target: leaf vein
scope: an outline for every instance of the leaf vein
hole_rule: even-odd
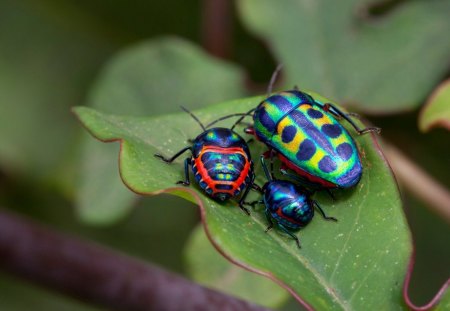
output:
[[[319,272],[310,264],[308,260],[299,254],[297,250],[291,250],[293,249],[287,246],[286,242],[277,235],[273,234],[270,236],[275,240],[291,255],[303,264],[313,275],[317,279],[318,283],[322,285],[333,299],[333,300],[338,302],[341,306],[343,310],[350,310],[348,305],[345,302],[342,297],[339,296],[336,292],[332,290],[327,290],[332,288],[332,287],[323,276],[321,276]],[[260,220],[256,218],[252,217],[264,230],[265,224]]]

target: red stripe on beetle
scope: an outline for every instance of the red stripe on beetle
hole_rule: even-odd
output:
[[[197,167],[197,171],[199,172],[202,177],[203,181],[213,190],[213,193],[228,193],[234,196],[234,193],[245,181],[250,169],[250,163],[248,159],[247,155],[242,148],[223,148],[215,146],[203,146],[197,158],[194,158],[194,163]],[[218,181],[214,180],[210,177],[206,168],[201,160],[201,155],[207,152],[211,152],[225,154],[234,154],[238,153],[242,155],[245,159],[245,164],[238,179],[234,181]],[[228,190],[222,189],[217,189],[215,185],[231,185],[234,187]]]
[[[288,217],[284,214],[282,213],[282,209],[280,208],[278,208],[276,212],[276,214],[282,218],[287,220],[292,223],[296,224],[300,226],[302,225],[302,222],[301,222],[290,217]]]
[[[280,153],[277,153],[278,157],[283,163],[286,167],[294,171],[301,176],[305,177],[305,178],[314,183],[320,184],[321,185],[326,188],[335,188],[339,187],[335,184],[331,182],[325,180],[321,178],[310,174],[297,166],[290,161]]]

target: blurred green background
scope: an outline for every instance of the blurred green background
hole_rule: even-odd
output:
[[[219,15],[226,18],[219,33],[224,37],[210,39],[214,24],[208,17],[215,13],[210,8],[212,1],[148,1],[136,0],[131,2],[95,0],[24,0],[20,1],[2,0],[0,4],[0,205],[46,224],[58,230],[96,241],[129,254],[155,263],[182,274],[186,273],[183,248],[190,233],[200,219],[196,207],[185,201],[166,195],[137,199],[131,194],[129,200],[135,202],[133,210],[106,223],[89,222],[75,207],[79,203],[79,182],[84,144],[88,136],[70,113],[70,106],[88,104],[92,85],[106,63],[116,52],[140,41],[167,35],[182,37],[245,69],[245,80],[241,84],[247,94],[263,94],[270,76],[277,63],[272,48],[248,31],[233,5],[225,5]],[[403,188],[404,205],[416,245],[416,264],[410,290],[413,301],[418,304],[426,304],[450,274],[450,248],[447,241],[450,233],[448,223],[427,208],[427,204],[419,201]],[[371,122],[383,128],[382,137],[398,147],[409,157],[449,189],[450,146],[448,132],[443,129],[435,129],[426,134],[419,132],[417,125],[419,107],[406,112],[367,116]],[[2,273],[0,277],[0,310],[101,310]],[[175,112],[183,102],[166,104],[150,103],[149,111],[156,113]],[[373,11],[376,16],[390,13],[396,5],[407,1],[391,1]],[[280,308],[286,310],[297,309],[296,303],[292,301]],[[112,172],[117,172],[117,162],[107,163]],[[438,78],[443,81],[449,75],[447,62],[447,73]],[[426,101],[424,96],[416,106]],[[215,40],[224,45],[214,45]]]

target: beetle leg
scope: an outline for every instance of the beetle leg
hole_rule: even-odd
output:
[[[258,185],[254,183],[253,182],[252,187],[253,189],[261,193],[262,194],[264,193],[261,187]]]
[[[160,154],[154,154],[155,157],[159,158],[165,162],[167,163],[171,163],[182,154],[188,150],[192,150],[190,146],[189,146],[187,147],[186,147],[177,152],[175,155],[170,158],[166,158]]]
[[[244,207],[243,203],[240,203],[239,206],[243,212],[245,212],[249,217],[250,215],[250,213],[247,208]]]
[[[249,216],[250,214],[246,208],[245,209],[244,205],[248,205],[252,207],[253,209],[256,204],[263,203],[264,201],[262,200],[250,202],[245,202],[245,198],[246,198],[251,188],[252,189],[253,189],[263,193],[263,191],[261,187],[259,185],[255,184],[254,179],[255,181],[256,176],[253,174],[252,180],[249,183],[240,201],[239,200],[239,205]]]
[[[323,105],[316,102],[316,103],[320,108],[326,112],[331,114],[338,120],[342,120],[342,116],[337,113],[332,109],[331,104],[327,103],[323,104]]]
[[[356,131],[359,135],[368,133],[373,132],[375,132],[380,135],[381,129],[377,127],[369,127],[362,129],[359,128],[348,115],[344,113],[339,109],[330,103],[327,103],[323,105],[323,109],[332,113],[333,113],[333,115],[337,114],[348,122]]]
[[[270,179],[267,171],[266,175],[267,179],[270,180],[275,180],[275,178],[273,176],[273,157],[276,153],[276,151],[272,149],[269,149],[261,155],[261,164],[263,165],[264,171],[264,173],[267,169],[267,167],[265,163],[264,164],[264,159],[270,158]]]
[[[263,169],[264,173],[266,177],[269,181],[273,180],[272,176],[269,172],[266,165],[264,160],[265,156],[266,153],[265,153],[260,156],[261,165]]]
[[[289,235],[289,236],[295,240],[298,247],[299,248],[301,248],[300,243],[298,237],[294,234],[288,229],[282,225],[280,224],[278,224],[279,228],[284,232]]]
[[[274,163],[273,158],[276,153],[273,149],[270,149],[270,173],[273,181],[274,179],[275,181],[274,174]]]
[[[331,108],[331,104],[327,103],[328,104],[322,105],[324,106],[320,105],[320,108],[327,112],[331,113],[336,119],[341,120],[342,120],[342,116],[337,113],[332,109]],[[345,115],[349,117],[353,117],[359,119],[360,119],[360,115],[357,113],[353,112],[349,112],[345,114]]]
[[[317,201],[312,200],[314,201],[312,201],[314,205],[319,211],[325,220],[329,220],[337,222],[338,221],[335,217],[331,217],[327,216],[326,215],[320,206],[317,202]]]
[[[264,151],[263,155],[262,155],[265,159],[270,158],[270,172],[271,180],[275,180],[273,172],[274,168],[274,163],[273,158],[275,154],[276,156],[276,151],[272,149],[270,149],[265,152]]]
[[[185,181],[178,181],[177,184],[183,184],[184,186],[188,186],[190,185],[189,174],[189,165],[191,165],[191,160],[190,158],[186,158],[185,161]]]
[[[253,208],[253,205],[246,202],[245,201],[246,198],[249,192],[252,187],[253,181],[252,182],[248,184],[239,202],[239,207],[248,215],[250,215],[250,213],[247,208],[244,207],[244,204],[247,204],[252,206]]]
[[[265,229],[265,233],[266,233],[272,229],[273,228],[273,224],[272,219],[270,215],[269,211],[266,206],[265,213],[265,215],[267,220],[269,224],[269,226]]]
[[[362,117],[357,113],[353,112],[350,112],[346,114],[347,116],[352,117],[359,119]]]

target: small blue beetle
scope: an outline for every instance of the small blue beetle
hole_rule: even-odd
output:
[[[249,216],[249,212],[243,205],[244,200],[252,187],[255,176],[253,170],[253,163],[251,157],[250,151],[246,142],[242,137],[230,129],[217,127],[213,128],[208,128],[222,119],[218,119],[205,127],[195,115],[185,108],[180,107],[186,112],[199,124],[203,132],[192,141],[192,145],[185,147],[168,159],[160,154],[153,155],[167,163],[171,163],[180,156],[187,151],[191,151],[192,156],[185,159],[185,180],[176,183],[190,186],[189,169],[190,165],[196,181],[205,193],[212,198],[219,201],[225,201],[233,197],[237,197],[243,192],[239,204],[240,208]]]
[[[264,172],[268,181],[260,191],[263,195],[263,200],[245,203],[253,207],[257,204],[265,204],[265,214],[269,225],[265,231],[269,231],[274,226],[273,219],[277,227],[286,233],[295,240],[298,247],[300,248],[300,243],[298,237],[291,232],[298,230],[306,226],[312,219],[314,215],[314,208],[318,209],[324,219],[337,222],[336,218],[326,216],[324,212],[317,202],[311,198],[312,192],[287,180],[276,180],[273,176],[273,172],[269,173],[268,169],[264,160],[264,156],[262,154],[261,162]]]

